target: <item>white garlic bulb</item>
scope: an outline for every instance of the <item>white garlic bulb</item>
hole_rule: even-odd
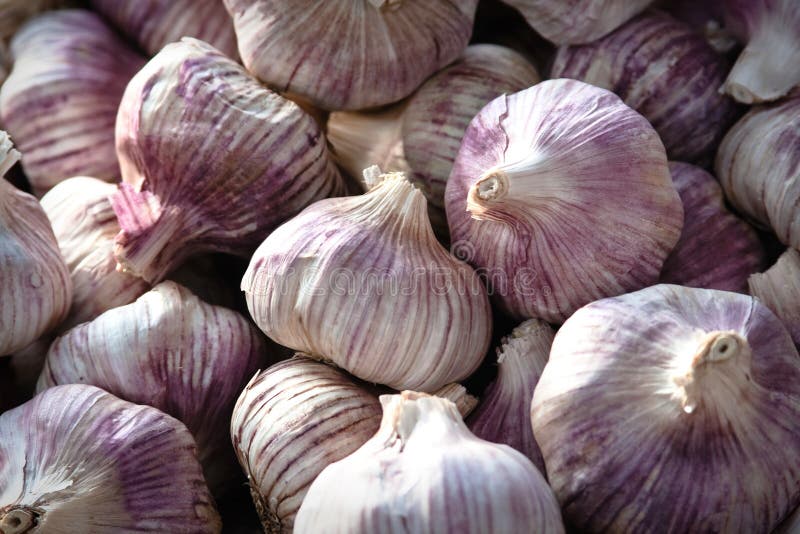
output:
[[[748,280],[750,294],[756,297],[775,313],[783,322],[789,331],[796,346],[800,346],[800,251],[789,248],[778,259],[776,263],[763,273],[756,273],[751,275]]]

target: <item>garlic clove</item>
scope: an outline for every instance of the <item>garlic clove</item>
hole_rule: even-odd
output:
[[[93,176],[108,181],[119,179],[120,171],[113,141],[116,114],[125,86],[137,70],[144,64],[144,60],[114,33],[96,14],[82,9],[51,11],[30,20],[14,37],[10,46],[14,61],[13,69],[0,90],[0,120],[15,140],[23,155],[22,164],[35,192],[42,194],[62,180],[77,175]]]
[[[796,346],[800,346],[800,253],[793,249],[787,249],[778,259],[776,263],[763,273],[756,273],[751,275],[748,280],[750,294],[757,298],[777,315],[788,329]]]
[[[548,80],[523,91],[493,100],[470,122],[446,187],[445,200],[453,247],[487,278],[496,303],[504,312],[517,319],[540,318],[552,323],[561,323],[577,308],[596,299],[641,288],[656,281],[664,260],[680,236],[683,218],[681,202],[671,180],[663,145],[648,122],[608,91],[575,80]]]
[[[75,532],[88,533],[111,532],[180,532],[221,533],[220,520],[202,476],[195,454],[195,443],[182,423],[151,407],[132,404],[92,386],[70,385],[50,389],[22,406],[0,415],[0,530],[8,534],[27,532]]]
[[[469,433],[452,401],[404,391],[401,395],[382,395],[383,416],[379,431],[353,454],[325,468],[310,487],[296,518],[295,533],[332,533],[457,532],[471,533],[496,532],[564,532],[557,502],[546,482],[526,457],[511,448],[484,441]]]
[[[754,229],[727,209],[721,188],[713,176],[700,167],[680,162],[670,162],[669,166],[672,178],[682,200],[685,216],[681,238],[664,263],[659,282],[702,288],[747,292],[747,279],[751,274],[760,270],[766,259],[764,249]]]
[[[703,37],[687,24],[661,12],[648,12],[633,19],[602,39],[584,46],[565,46],[558,49],[551,71],[551,77],[577,79],[614,92],[628,105],[648,119],[660,136],[671,159],[693,162],[710,158],[727,130],[739,116],[739,108],[733,100],[718,91],[729,69],[727,60],[716,53]]]
[[[462,0],[455,2],[436,0],[425,1],[317,2],[290,0],[225,0],[225,4],[234,21],[241,57],[248,70],[276,90],[302,96],[321,108],[333,110],[369,108],[395,102],[409,95],[432,74],[455,60],[468,44],[478,0]]]
[[[230,58],[234,59],[238,57],[236,39],[232,22],[221,0],[147,0],[141,1],[91,0],[92,7],[109,20],[124,33],[133,39],[150,56],[157,54],[165,45],[178,41],[184,36],[196,38],[210,44]]]
[[[198,443],[198,457],[204,468],[209,486],[218,494],[230,481],[235,463],[227,431],[233,406],[241,389],[264,362],[266,348],[260,334],[244,317],[234,311],[204,303],[184,288],[172,282],[163,282],[131,304],[109,310],[92,321],[78,326],[67,332],[52,344],[37,386],[38,391],[61,384],[82,383],[98,386],[128,401],[150,405],[174,416],[186,425]]]
[[[533,395],[532,426],[545,460],[549,481],[561,504],[566,524],[580,532],[770,532],[800,499],[796,489],[800,483],[800,428],[795,423],[800,417],[800,358],[786,329],[774,315],[754,298],[736,293],[661,284],[636,292],[591,303],[575,313],[557,332],[547,364]]]
[[[374,168],[369,170],[377,185],[365,195],[319,201],[271,233],[255,253],[242,282],[251,316],[266,334],[280,344],[329,361],[364,380],[384,384],[397,389],[408,387],[429,391],[469,376],[479,365],[488,348],[492,321],[487,295],[475,271],[449,254],[436,240],[428,220],[424,195],[400,173],[382,175]]]
[[[117,120],[116,142],[124,182],[111,200],[122,229],[117,239],[115,255],[122,268],[155,284],[192,254],[215,251],[247,256],[272,229],[314,201],[343,191],[342,179],[329,156],[324,136],[315,122],[294,103],[267,90],[245,72],[243,68],[208,45],[186,37],[181,42],[168,45],[135,76],[125,91]]]

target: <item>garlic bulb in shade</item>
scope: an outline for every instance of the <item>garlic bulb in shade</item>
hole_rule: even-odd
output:
[[[409,95],[431,75],[456,59],[466,47],[471,34],[477,0],[446,1],[442,0],[373,0],[350,2],[317,2],[305,0],[224,0],[234,22],[241,56],[249,71],[277,90],[298,95],[325,109],[361,109],[395,102]]]
[[[53,9],[59,8],[68,3],[64,0],[4,0],[0,14],[0,43],[10,39],[27,20],[42,12]]]
[[[151,405],[181,420],[194,435],[209,484],[216,491],[228,481],[235,465],[227,430],[233,406],[242,387],[263,363],[266,351],[261,335],[244,317],[231,310],[203,303],[186,289],[171,282],[163,282],[131,304],[109,310],[90,322],[77,326],[56,340],[51,346],[37,387],[39,391],[56,385],[82,383],[98,386],[128,401]]]
[[[498,375],[496,379],[487,389],[475,412],[467,420],[468,427],[478,437],[492,442],[506,444],[524,454],[534,463],[541,473],[545,473],[544,462],[532,431],[530,417],[531,400],[536,386],[547,361],[554,334],[552,327],[542,321],[533,319],[524,322],[514,329],[497,350]]]
[[[562,322],[576,309],[593,300],[634,290],[655,282],[666,257],[679,238],[683,216],[680,199],[671,181],[663,145],[650,124],[610,92],[575,80],[549,80],[523,91],[493,100],[474,118],[467,130],[447,184],[445,199],[451,238],[471,263],[487,274],[496,301],[502,310],[515,318],[540,318],[552,323]]]
[[[221,0],[141,0],[132,2],[115,0],[91,0],[92,7],[106,17],[124,33],[137,42],[142,49],[152,56],[158,53],[165,45],[178,41],[184,36],[196,38],[210,44],[232,59],[237,58],[237,45],[232,21]]]
[[[430,391],[468,376],[480,365],[489,345],[492,319],[486,291],[474,270],[450,255],[436,240],[428,220],[424,196],[400,173],[377,176],[380,171],[371,167],[370,176],[378,184],[366,195],[319,201],[271,233],[255,253],[242,282],[251,316],[262,330],[279,344],[328,360],[367,381],[381,383],[397,389],[412,388]]]
[[[47,390],[22,406],[0,415],[0,532],[11,534],[30,532],[78,532],[83,533],[120,532],[180,532],[221,533],[221,522],[205,483],[195,455],[195,443],[183,424],[154,408],[132,404],[92,386],[70,385]]]
[[[747,279],[751,274],[760,270],[766,260],[763,245],[754,229],[727,209],[721,188],[715,178],[700,167],[680,162],[670,162],[669,166],[672,178],[682,200],[684,211],[684,225],[680,239],[664,263],[659,282],[695,287],[743,292],[747,293]]]
[[[0,121],[13,137],[23,155],[22,165],[35,191],[42,194],[61,180],[77,175],[87,175],[110,181],[119,178],[120,170],[114,146],[114,124],[124,89],[137,70],[144,64],[144,60],[113,32],[97,14],[83,10],[61,10],[43,14],[29,21],[14,37],[10,46],[14,61],[13,70],[0,90]]]
[[[800,137],[797,133],[800,128],[800,95],[778,104],[755,107],[740,120],[728,131],[717,152],[715,168],[717,176],[728,200],[737,210],[762,227],[771,228],[780,241],[795,248],[800,248],[800,207],[797,200],[800,195],[800,169],[796,163],[800,153]]]
[[[778,259],[776,263],[765,272],[752,274],[748,281],[750,293],[757,298],[775,313],[783,322],[789,331],[796,345],[800,347],[800,253],[793,249],[787,249]]]
[[[2,177],[20,159],[5,131],[0,131],[0,274],[0,355],[7,355],[24,348],[46,332],[54,328],[66,317],[71,303],[72,287],[68,269],[60,252],[48,218],[37,200],[33,197],[15,188]]]
[[[469,433],[452,401],[404,391],[401,395],[382,395],[383,417],[378,432],[353,454],[325,468],[311,486],[299,510],[295,524],[295,533],[345,533],[456,532],[463,533],[518,532],[557,533],[564,532],[557,502],[546,482],[527,458],[512,448],[484,441]]]
[[[246,73],[242,67],[203,42],[185,37],[181,42],[168,45],[135,76],[125,91],[117,119],[116,142],[124,181],[111,200],[121,226],[115,253],[120,266],[154,284],[193,253],[215,251],[248,256],[272,229],[314,201],[342,192],[341,176],[329,156],[326,141],[316,122],[294,103],[266,89]]]
[[[800,414],[800,359],[789,335],[778,319],[754,298],[732,292],[659,285],[626,295],[597,301],[576,312],[558,331],[546,366],[532,399],[532,425],[547,467],[548,478],[560,502],[566,523],[580,532],[739,532],[768,533],[798,504],[800,481]]]
[[[796,0],[724,0],[726,28],[746,45],[729,74],[723,89],[738,101],[747,104],[759,103],[776,100],[784,96],[800,83],[800,6]]]
[[[664,13],[650,12],[635,18],[605,37],[588,45],[559,48],[550,73],[552,78],[573,78],[613,91],[628,105],[638,111],[648,119],[660,136],[671,159],[694,161],[712,156],[725,132],[738,117],[738,107],[734,101],[718,91],[728,71],[727,61],[713,50],[703,37],[686,24]]]

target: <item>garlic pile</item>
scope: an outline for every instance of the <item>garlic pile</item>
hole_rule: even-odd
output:
[[[773,311],[783,322],[792,336],[796,346],[800,346],[800,251],[789,248],[778,259],[776,263],[763,273],[756,273],[750,276],[748,281],[750,293]]]

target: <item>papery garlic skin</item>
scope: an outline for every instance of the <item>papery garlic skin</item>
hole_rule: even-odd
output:
[[[468,261],[488,277],[496,304],[514,319],[540,318],[552,323],[561,323],[577,308],[601,297],[623,293],[655,283],[665,258],[679,238],[683,220],[682,205],[670,177],[663,145],[648,122],[608,91],[575,80],[548,80],[516,94],[501,96],[489,103],[472,121],[465,134],[446,189],[445,199],[451,239]]]
[[[242,387],[264,362],[267,351],[262,337],[246,319],[232,310],[203,303],[186,289],[172,282],[163,282],[131,304],[109,310],[92,321],[69,330],[52,344],[37,386],[39,392],[56,385],[79,383],[96,385],[128,401],[154,406],[185,423],[198,445],[198,457],[203,465],[209,486],[216,491],[225,486],[235,469],[227,431],[233,406]]]
[[[718,91],[729,69],[727,60],[715,52],[703,37],[686,24],[664,13],[649,12],[633,19],[602,39],[584,46],[565,46],[558,49],[551,71],[551,77],[577,79],[614,92],[628,105],[646,117],[659,134],[671,159],[691,162],[711,158],[725,132],[738,117],[738,107],[732,99]]]
[[[114,33],[98,15],[88,11],[75,9],[49,12],[36,17],[24,25],[10,43],[14,62],[13,68],[0,90],[0,121],[12,136],[23,155],[22,164],[35,192],[42,194],[62,180],[77,175],[91,176],[107,181],[119,179],[120,171],[114,146],[114,126],[118,107],[126,85],[144,63],[144,59]]]
[[[114,253],[122,268],[154,284],[191,255],[203,252],[223,252],[247,257],[272,229],[314,201],[344,192],[340,174],[329,156],[324,136],[316,122],[294,103],[267,90],[245,72],[241,66],[201,41],[185,37],[181,42],[168,45],[135,76],[125,91],[117,119],[116,140],[123,180],[119,191],[111,200],[122,229]]]
[[[669,166],[672,178],[683,203],[684,213],[684,223],[681,238],[665,261],[659,282],[687,286],[747,293],[747,282],[749,275],[762,269],[766,260],[764,248],[755,230],[748,224],[727,209],[722,191],[716,179],[702,168],[687,163],[670,162]]]
[[[277,91],[300,95],[319,107],[330,110],[361,109],[393,103],[409,95],[431,75],[455,60],[468,44],[478,0],[460,0],[456,2],[433,0],[314,2],[291,0],[225,0],[225,4],[234,21],[241,57],[248,70]]]
[[[751,275],[748,280],[750,294],[757,298],[780,318],[790,333],[796,346],[800,346],[800,251],[789,248],[778,259],[776,263],[763,273],[756,273]]]
[[[557,502],[542,476],[522,454],[509,447],[490,443],[475,437],[467,429],[453,403],[443,399],[405,392],[400,395],[382,395],[383,416],[380,428],[373,438],[351,455],[325,468],[311,486],[298,513],[295,524],[295,533],[340,533],[461,532],[465,533],[520,532],[564,533]]]
[[[634,293],[595,302],[576,312],[558,331],[532,403],[532,427],[544,457],[549,481],[561,504],[565,522],[580,532],[741,532],[768,533],[798,504],[800,477],[800,427],[792,423],[800,418],[800,358],[786,329],[774,315],[754,298],[736,293],[659,284]]]
[[[70,385],[50,389],[20,407],[0,415],[0,529],[8,534],[25,532],[58,533],[76,532],[91,534],[107,532],[178,532],[221,533],[221,522],[205,483],[195,455],[196,446],[185,426],[175,419],[151,407],[132,404],[92,386]]]
[[[474,270],[452,256],[438,243],[429,223],[424,195],[400,173],[380,176],[378,185],[366,195],[317,202],[270,234],[256,251],[242,281],[250,313],[258,326],[277,343],[330,361],[363,380],[387,385],[396,389],[409,388],[430,391],[469,376],[479,365],[489,345],[492,319],[486,291]]]

